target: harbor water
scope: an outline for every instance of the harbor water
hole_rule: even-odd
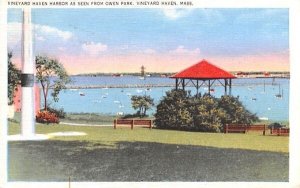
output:
[[[155,86],[161,84],[174,85],[175,80],[170,78],[150,77],[143,79],[139,79],[139,77],[133,76],[114,77],[110,76],[98,76],[96,77],[82,76],[72,77],[72,83],[68,86],[75,86],[79,89],[65,89],[59,95],[59,101],[57,102],[52,101],[49,94],[49,100],[52,107],[58,108],[62,108],[69,113],[95,113],[111,115],[122,114],[132,114],[136,112],[131,106],[131,96],[136,95],[149,95],[153,98],[156,106],[163,97],[164,97],[166,92],[174,88],[175,87],[149,87],[149,85]],[[232,94],[234,96],[238,96],[246,108],[250,111],[257,114],[258,117],[262,119],[267,119],[275,121],[288,121],[289,113],[289,79],[279,78],[274,79],[270,78],[255,78],[250,79],[242,78],[242,79],[233,79]],[[224,87],[218,85],[213,87],[214,92],[212,94],[218,98],[224,94]],[[90,89],[81,89],[91,85],[97,85],[102,87]],[[193,87],[187,87],[187,90],[190,90],[192,95],[196,93],[196,89]],[[201,94],[207,92],[209,88],[203,87],[200,90]],[[152,116],[155,112],[155,106],[147,113]],[[123,85],[124,87],[112,88],[109,87],[115,85]],[[135,85],[138,87],[125,87],[129,85]]]

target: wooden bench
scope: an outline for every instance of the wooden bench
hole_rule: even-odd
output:
[[[289,136],[290,129],[288,128],[271,128],[270,132],[272,135],[277,134],[277,136],[286,135],[284,136]]]
[[[146,126],[150,129],[152,129],[152,124],[153,126],[152,120],[136,119],[115,119],[114,122],[114,129],[118,128],[117,127],[117,125],[130,125],[130,126],[132,130],[134,126]]]
[[[261,124],[263,125],[248,125],[247,128],[247,132],[250,131],[261,131],[263,134],[264,136],[266,133],[267,128],[265,124]]]
[[[238,124],[226,124],[224,129],[224,133],[234,132],[245,133],[249,131],[262,131],[263,135],[267,134],[266,133],[266,125],[254,125]]]
[[[246,133],[246,126],[242,124],[226,124],[224,130],[225,135],[226,133],[233,132]]]

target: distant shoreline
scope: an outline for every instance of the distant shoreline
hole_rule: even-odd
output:
[[[230,71],[231,74],[239,76],[239,75],[243,76],[258,77],[263,76],[263,78],[266,74],[270,77],[289,77],[291,72],[287,71],[243,71]],[[101,73],[92,73],[74,74],[70,76],[88,76],[92,77],[105,76],[111,76],[115,77],[126,76],[141,76],[141,73],[139,72],[130,73],[126,72],[122,73],[118,72],[114,73],[103,73],[99,72]],[[172,75],[176,74],[176,72],[147,72],[146,71],[145,76],[156,77],[168,77]]]

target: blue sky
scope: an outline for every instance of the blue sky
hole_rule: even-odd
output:
[[[123,66],[126,71],[134,71],[133,67],[137,66],[138,62],[143,62],[154,71],[159,71],[157,65],[173,67],[169,71],[176,71],[175,67],[182,68],[204,58],[210,60],[214,63],[230,70],[247,69],[254,69],[259,62],[266,65],[260,67],[272,70],[272,66],[287,71],[289,67],[288,57],[289,43],[289,24],[288,9],[35,9],[32,13],[32,19],[35,26],[34,35],[34,46],[35,54],[46,54],[62,60],[70,70],[75,73],[75,69],[71,70],[70,61],[78,60],[76,65],[84,64],[82,59],[86,57],[85,66],[91,68],[85,71],[94,71],[98,65],[108,65],[106,69],[95,71],[99,72],[113,72],[120,62],[131,66]],[[12,29],[17,30],[17,23],[21,23],[21,9],[9,9],[8,22],[15,25]],[[16,39],[20,34],[15,31],[15,35],[9,37],[9,49],[13,50],[18,58],[20,44]]]

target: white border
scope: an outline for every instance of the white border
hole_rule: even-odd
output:
[[[289,35],[290,49],[290,69],[291,73],[290,102],[290,125],[291,129],[290,140],[290,158],[289,183],[270,183],[228,182],[222,183],[224,182],[215,183],[217,182],[182,183],[178,182],[158,183],[149,183],[145,182],[141,183],[127,183],[121,182],[111,183],[107,182],[99,183],[72,183],[71,188],[82,187],[154,187],[171,187],[177,188],[185,186],[190,187],[230,187],[234,186],[241,187],[276,187],[285,187],[296,188],[300,187],[300,155],[297,135],[300,135],[300,120],[298,116],[300,109],[300,103],[299,99],[300,93],[299,85],[300,79],[300,75],[297,71],[298,65],[300,62],[300,37],[298,36],[300,33],[300,0],[215,0],[192,0],[194,6],[190,8],[289,8],[290,16],[290,31]],[[1,137],[0,144],[0,187],[52,187],[68,187],[68,182],[58,183],[46,183],[6,182],[7,176],[6,172],[7,165],[5,156],[7,155],[6,134],[7,130],[6,125],[7,125],[6,120],[7,109],[2,107],[7,105],[7,86],[6,82],[7,74],[6,68],[7,48],[6,28],[2,26],[7,22],[6,18],[7,0],[1,0],[0,9],[0,24],[1,28],[0,33],[0,57],[1,61],[0,66],[0,107],[0,131]],[[62,7],[65,8],[88,8],[75,6],[76,7]],[[160,8],[147,6],[138,8]],[[115,7],[107,6],[104,8],[122,8],[120,7]],[[134,7],[125,7],[129,9]],[[98,9],[102,7],[94,7]],[[60,8],[56,6],[53,8]]]

